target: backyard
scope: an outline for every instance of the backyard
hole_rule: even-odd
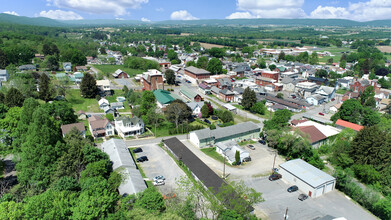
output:
[[[93,67],[97,69],[103,73],[105,75],[110,77],[112,73],[113,73],[117,70],[120,69],[129,75],[129,77],[132,77],[138,74],[141,74],[145,71],[138,69],[134,69],[128,68],[123,65],[93,65]]]
[[[97,112],[102,112],[99,107],[98,102],[95,98],[90,99],[84,98],[81,96],[80,91],[79,89],[71,89],[66,91],[66,98],[68,101],[72,106],[75,111],[76,112],[80,110],[81,110],[85,112],[94,112],[99,113]]]

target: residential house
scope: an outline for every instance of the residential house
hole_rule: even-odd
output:
[[[217,143],[216,146],[216,152],[220,154],[221,156],[225,157],[230,164],[234,163],[236,161],[235,156],[235,155],[238,150],[240,157],[240,162],[245,162],[250,156],[249,152],[241,147],[234,141],[228,140],[230,141],[221,142]]]
[[[329,83],[328,79],[324,78],[315,77],[311,76],[309,76],[308,79],[309,82],[312,82],[317,84],[318,85],[326,85],[326,87]]]
[[[279,74],[281,73],[274,71],[262,70],[261,73],[261,77],[272,79],[276,81],[277,83],[279,79]]]
[[[227,109],[227,110],[236,114],[237,112],[237,108],[233,106],[232,105],[227,103],[227,104],[222,105],[223,108]]]
[[[202,97],[198,94],[195,92],[190,88],[186,86],[181,86],[180,89],[180,94],[187,99],[191,101],[199,102],[202,101]]]
[[[186,79],[190,81],[194,84],[198,84],[198,83],[203,81],[204,80],[209,79],[211,74],[209,71],[191,66],[190,67],[186,67],[184,70],[184,72]]]
[[[123,71],[119,69],[115,71],[112,75],[116,78],[129,78],[129,75]]]
[[[109,114],[114,115],[112,116],[116,117],[116,109],[114,109],[109,106],[105,106],[103,109],[103,110],[106,115]]]
[[[114,103],[110,103],[110,107],[115,110],[124,109],[124,106],[122,102],[112,102]]]
[[[300,130],[299,134],[303,136],[305,138],[309,138],[310,142],[313,147],[318,147],[330,137],[338,134],[342,131],[339,129],[328,125],[324,125],[313,121],[304,121],[304,122],[297,124],[294,128],[293,126],[293,130]]]
[[[64,71],[69,72],[73,71],[72,70],[72,66],[71,62],[63,62],[63,67]]]
[[[108,80],[97,80],[96,83],[97,86],[100,91],[101,94],[106,95],[110,95],[111,93],[110,81]]]
[[[144,133],[144,124],[143,120],[137,117],[136,116],[132,118],[125,116],[121,116],[116,118],[115,119],[115,129],[120,137],[124,138],[130,136],[139,135],[143,133]]]
[[[313,94],[315,95],[312,95],[306,98],[306,100],[309,104],[317,106],[318,105],[325,103],[327,99],[326,97],[318,94]]]
[[[301,83],[297,83],[295,87],[295,92],[302,98],[306,98],[310,96],[316,91],[319,86],[316,83],[312,82],[299,82]]]
[[[233,102],[235,95],[233,92],[227,89],[222,89],[224,90],[220,90],[218,96],[220,99],[226,102]]]
[[[75,82],[73,83],[80,84],[82,80],[82,79],[84,76],[84,74],[80,72],[77,72],[73,73],[74,74],[68,76],[70,81]]]
[[[230,140],[241,141],[259,137],[260,127],[254,123],[250,121],[251,122],[246,122],[226,127],[218,128],[211,130],[208,128],[200,130],[190,132],[189,138],[191,143],[200,148],[202,148],[209,145],[213,145],[221,142]]]
[[[85,132],[86,130],[83,122],[80,122],[78,123],[69,124],[65,125],[61,125],[61,128],[63,137],[65,137],[65,135],[69,133],[73,128],[75,128],[79,131],[81,136],[85,138]]]
[[[153,92],[157,101],[157,104],[159,108],[164,108],[168,105],[173,101],[176,100],[170,94],[170,92],[163,90],[159,89],[154,91]]]
[[[316,92],[315,90],[315,94],[321,95],[322,96],[326,98],[325,101],[326,102],[328,102],[335,97],[336,91],[336,87],[320,86],[320,87]]]
[[[211,89],[211,93],[216,96],[218,96],[220,92],[220,89],[215,86],[212,86]]]
[[[350,89],[352,92],[363,93],[366,88],[373,85],[375,92],[377,92],[381,89],[377,87],[379,86],[378,85],[376,81],[371,81],[366,79],[362,79],[355,82],[350,85]]]
[[[93,137],[96,138],[114,135],[115,133],[113,124],[106,118],[103,119],[95,115],[92,115],[92,116],[88,118],[89,125],[89,129]]]
[[[86,113],[84,111],[80,110],[77,112],[78,118],[78,119],[83,120],[87,119],[88,117]]]
[[[66,73],[56,73],[55,76],[57,80],[62,81],[66,81],[68,77]]]
[[[77,66],[75,67],[76,71],[80,72],[84,72],[88,71],[88,68],[85,66]]]
[[[358,132],[359,131],[363,129],[365,127],[357,124],[356,124],[340,119],[338,119],[335,124],[337,128],[342,129],[349,128],[354,130]]]
[[[18,67],[19,71],[37,71],[37,66],[30,64],[26,65],[22,65]]]
[[[235,72],[235,76],[238,77],[243,77],[246,75],[244,75],[246,71],[248,71],[247,67],[245,66],[237,66],[236,68],[231,71]]]
[[[201,92],[206,95],[211,93],[211,87],[203,83],[200,83],[198,86],[198,90]]]
[[[232,89],[232,91],[235,95],[234,98],[234,102],[240,103],[242,99],[242,94],[244,93],[244,89],[239,87],[236,87]]]
[[[41,60],[42,61],[44,61],[45,57],[45,55],[43,54],[35,54],[35,58],[37,58]]]
[[[256,79],[256,84],[259,84],[257,85],[263,86],[272,85],[272,84],[277,82],[277,80],[273,80],[275,79],[259,76]]]
[[[9,77],[8,71],[4,69],[1,69],[0,72],[0,82],[5,81],[5,82],[8,81]]]
[[[187,106],[189,106],[192,111],[192,115],[195,116],[199,117],[201,114],[201,108],[203,107],[204,103],[205,102],[190,102],[185,104],[187,104]]]
[[[294,79],[299,77],[299,73],[297,72],[281,72],[280,74],[281,78],[292,78]]]
[[[337,103],[339,104],[336,104],[330,107],[329,109],[331,113],[335,113],[338,112],[339,108],[341,107],[342,103]]]
[[[353,79],[355,78],[352,77],[343,77],[345,78],[338,79],[337,82],[337,89],[349,89],[351,84],[353,83]]]
[[[151,69],[147,71],[149,72],[144,72],[142,76],[142,79],[143,89],[150,91],[152,91],[160,89],[164,90],[164,83],[163,74],[159,71],[155,69]]]
[[[231,90],[232,88],[232,82],[230,78],[220,78],[218,79],[217,80],[217,87],[220,89],[227,89]]]
[[[103,152],[105,152],[109,157],[112,165],[112,169],[117,172],[121,174],[122,180],[118,188],[118,191],[121,196],[125,197],[129,195],[136,195],[142,192],[147,189],[147,185],[144,180],[134,160],[133,160],[128,148],[123,140],[113,138],[108,141],[103,142],[101,146]]]
[[[98,104],[100,108],[100,109],[104,109],[104,108],[109,106],[109,101],[107,99],[103,98],[101,98],[98,102]]]

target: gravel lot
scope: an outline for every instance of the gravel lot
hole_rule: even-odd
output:
[[[137,157],[143,156],[147,156],[149,160],[139,164],[142,168],[149,179],[152,180],[155,176],[162,175],[166,178],[165,185],[157,186],[161,193],[165,194],[173,192],[173,190],[177,188],[176,180],[183,176],[186,177],[186,175],[181,168],[179,168],[175,162],[162,148],[155,144],[147,144],[149,145],[137,146],[142,148],[144,152],[137,153]]]
[[[336,190],[317,198],[309,198],[303,201],[298,200],[298,196],[302,193],[300,190],[292,193],[287,193],[287,188],[292,185],[285,182],[282,179],[274,181],[269,181],[267,176],[260,178],[255,178],[244,180],[246,185],[254,189],[259,192],[263,193],[264,202],[256,205],[256,208],[261,210],[273,220],[279,220],[283,218],[286,208],[288,208],[288,213],[289,219],[312,219],[329,215],[336,217],[344,217],[349,220],[364,219],[378,219],[372,215],[372,214],[353,202],[340,192]]]

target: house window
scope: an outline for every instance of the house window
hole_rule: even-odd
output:
[[[108,135],[112,135],[112,131],[108,131],[107,134]]]
[[[109,126],[108,124],[107,129],[111,129],[112,128],[110,124]]]

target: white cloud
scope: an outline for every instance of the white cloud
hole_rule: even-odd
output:
[[[230,15],[225,18],[227,19],[248,19],[255,18],[257,17],[253,15],[248,12],[237,12],[233,13]]]
[[[227,17],[228,19],[232,17],[237,17],[241,16],[249,18],[297,18],[306,17],[304,10],[300,7],[304,4],[304,0],[237,0],[237,9],[245,12],[236,12]]]
[[[346,8],[340,7],[332,7],[328,6],[322,7],[324,6],[318,6],[315,10],[311,12],[310,17],[313,18],[326,19],[337,18],[342,19],[346,19],[350,17],[350,13],[349,12]]]
[[[142,22],[151,22],[151,20],[143,17],[141,19]]]
[[[20,15],[14,11],[6,11],[2,13],[13,15],[18,16]]]
[[[97,14],[113,14],[117,16],[127,14],[127,9],[129,8],[131,9],[140,8],[142,4],[148,3],[149,0],[47,0],[47,2],[51,3],[55,6],[62,8],[66,8]]]
[[[382,20],[391,19],[391,1],[381,0],[370,0],[370,1],[354,3],[350,3],[348,8],[338,7],[323,6],[319,6],[315,10],[311,12],[310,17],[315,18],[332,18],[347,19],[359,21]]]
[[[156,8],[155,11],[159,12],[163,12],[164,10],[164,8]]]
[[[48,10],[50,11],[41,11],[39,14],[40,17],[45,17],[53,19],[62,20],[78,20],[83,19],[83,17],[76,13],[72,11],[53,10]]]
[[[170,15],[172,16],[170,16],[172,20],[198,20],[199,18],[192,16],[188,11],[184,10],[178,10],[180,11],[175,11]]]

